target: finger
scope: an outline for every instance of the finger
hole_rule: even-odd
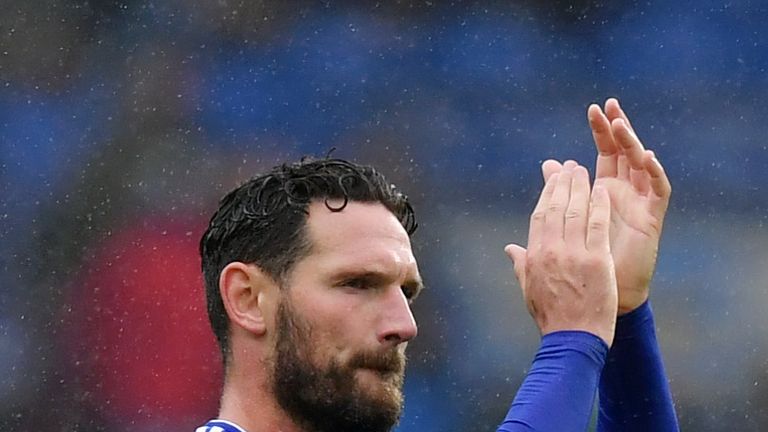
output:
[[[662,166],[652,151],[646,151],[645,165],[650,181],[650,188],[653,193],[655,199],[651,199],[651,212],[658,220],[662,220],[666,212],[671,194],[671,185],[665,172]]]
[[[590,195],[589,174],[585,167],[579,166],[574,169],[573,178],[571,185],[570,199],[565,216],[564,239],[569,248],[574,248],[574,250],[581,250],[585,249],[586,231],[588,216]]]
[[[626,155],[620,154],[617,161],[617,173],[616,178],[624,180],[629,180],[630,174],[630,168],[628,160]]]
[[[645,195],[650,188],[650,180],[645,168],[645,150],[642,144],[635,134],[629,130],[629,128],[623,119],[616,119],[611,124],[618,144],[621,150],[622,154],[626,155],[629,168],[629,178],[632,185],[640,194]]]
[[[515,244],[509,244],[504,249],[506,254],[512,259],[514,267],[514,271],[524,295],[525,298],[526,293],[526,286],[525,282],[526,278],[525,270],[526,266],[526,256],[527,252],[525,248]]]
[[[596,178],[616,176],[617,160],[618,153],[609,121],[598,105],[592,104],[588,109],[588,119],[592,132],[593,137],[598,153],[595,174]]]
[[[558,176],[556,185],[551,198],[548,204],[544,229],[544,233],[542,238],[543,242],[553,244],[563,240],[564,220],[566,211],[570,198],[570,192],[573,173],[576,163],[572,161],[567,161],[564,165],[562,170]]]
[[[534,251],[538,250],[542,241],[545,223],[547,215],[547,209],[556,185],[558,181],[559,173],[554,173],[545,184],[544,188],[541,193],[539,200],[531,216],[530,220],[528,242],[528,248]]]
[[[630,122],[626,114],[616,98],[610,98],[606,100],[605,107],[605,111],[606,115],[611,122],[616,119],[621,119],[625,121],[629,129],[632,133],[636,135],[635,131]]]
[[[543,162],[542,167],[542,171],[543,177],[545,182],[554,174],[562,170],[562,164],[555,160],[550,159]]]
[[[644,169],[643,162],[644,152],[645,150],[642,144],[635,134],[630,130],[628,124],[622,119],[616,119],[611,122],[611,126],[616,142],[620,149],[622,154],[626,155],[631,168],[640,170]]]
[[[610,222],[610,200],[609,195],[604,186],[598,184],[592,189],[588,220],[587,237],[586,245],[588,250],[593,251],[597,251],[610,252],[609,226]]]
[[[667,176],[661,164],[655,156],[654,152],[648,149],[645,153],[644,164],[645,168],[649,175],[651,184],[651,188],[655,195],[661,198],[668,198],[671,194],[671,186]]]
[[[650,177],[646,170],[637,170],[633,168],[630,168],[630,180],[633,187],[639,194],[645,196],[650,189]]]

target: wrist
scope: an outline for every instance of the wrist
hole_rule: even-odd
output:
[[[617,318],[614,340],[614,345],[617,341],[634,338],[639,332],[648,331],[654,331],[654,320],[650,302],[648,300],[632,311]]]
[[[546,329],[542,329],[542,340],[549,338],[553,335],[572,333],[585,333],[599,339],[609,348],[612,346],[615,336],[616,319],[614,319],[604,325],[570,325],[552,326]]]
[[[618,304],[617,315],[622,316],[632,312],[640,307],[648,301],[649,297],[649,290],[645,289],[628,295],[620,295],[619,306]]]

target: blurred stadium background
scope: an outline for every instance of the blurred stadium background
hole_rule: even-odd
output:
[[[335,155],[377,165],[411,196],[421,227],[413,240],[429,289],[415,307],[421,335],[411,346],[406,411],[398,431],[491,431],[503,417],[537,347],[538,334],[525,309],[503,247],[509,241],[525,242],[528,215],[540,187],[539,163],[547,158],[574,158],[593,168],[594,152],[586,119],[587,104],[619,96],[646,146],[655,149],[673,181],[674,192],[652,296],[669,375],[683,431],[768,431],[768,103],[768,4],[764,1],[591,1],[379,2],[200,0],[113,1],[4,1],[0,36],[0,429],[33,431],[189,431],[216,413],[221,366],[205,315],[196,243],[220,195],[262,169],[306,154],[322,156],[335,146]]]

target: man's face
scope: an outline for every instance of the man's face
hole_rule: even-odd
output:
[[[276,348],[274,361],[273,389],[280,405],[302,426],[312,431],[389,431],[398,420],[401,412],[406,342],[416,335],[417,329],[409,304],[421,288],[421,281],[407,234],[395,217],[383,205],[350,202],[342,212],[330,212],[322,202],[311,204],[307,224],[311,253],[297,263],[286,284],[276,317]]]

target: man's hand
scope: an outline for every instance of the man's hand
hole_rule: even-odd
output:
[[[588,108],[588,118],[598,152],[596,168],[595,186],[602,185],[609,192],[611,204],[610,241],[611,251],[615,265],[619,296],[618,314],[622,315],[636,309],[648,299],[651,279],[654,271],[662,227],[671,192],[670,183],[661,165],[651,150],[645,150],[616,99],[608,99],[605,104],[605,112],[595,103]],[[557,162],[550,160],[543,163],[542,170],[546,180],[564,168]]]
[[[541,331],[542,335],[561,330],[580,330],[589,332],[601,338],[610,346],[613,340],[617,310],[617,291],[614,265],[609,246],[610,200],[608,192],[604,186],[599,185],[590,193],[589,176],[587,170],[572,161],[567,161],[559,172],[549,176],[530,221],[528,249],[515,245],[509,245],[504,249],[513,260],[516,275],[520,283],[529,310]]]

